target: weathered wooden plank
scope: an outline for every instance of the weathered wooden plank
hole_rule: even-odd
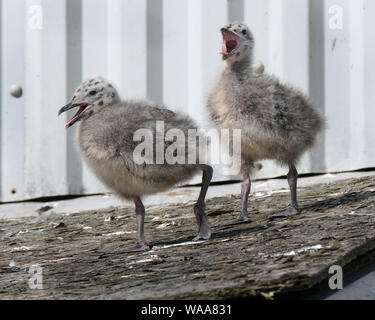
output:
[[[285,207],[289,200],[288,190],[266,194],[257,193],[248,201],[253,215],[252,222],[236,226],[215,228],[211,240],[193,244],[189,242],[195,234],[195,221],[191,203],[175,205],[148,210],[146,221],[146,234],[154,247],[151,252],[132,254],[118,254],[116,250],[128,245],[135,240],[135,220],[131,209],[113,209],[102,212],[85,212],[62,215],[42,215],[38,218],[0,221],[0,299],[18,298],[23,299],[51,298],[106,299],[148,299],[205,298],[212,299],[262,296],[268,298],[275,298],[280,294],[297,292],[311,288],[328,278],[328,268],[332,265],[345,266],[375,248],[375,177],[367,177],[300,189],[300,199],[304,210],[301,215],[289,219],[273,220],[269,219],[270,214]],[[234,218],[239,212],[240,200],[238,195],[208,200],[207,207],[210,223]],[[44,290],[30,290],[28,286],[29,268],[33,265],[40,265],[43,269]],[[110,214],[116,218],[105,222],[105,217]]]

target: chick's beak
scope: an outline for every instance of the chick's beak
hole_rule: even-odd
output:
[[[223,60],[225,60],[234,54],[234,53],[239,47],[241,43],[241,39],[238,34],[224,27],[225,28],[221,28],[222,38],[223,36],[222,51],[219,53],[223,56]]]
[[[92,104],[88,103],[74,103],[74,104],[71,102],[65,106],[61,108],[58,112],[58,116],[67,111],[73,108],[79,108],[75,115],[74,116],[66,125],[67,128],[71,127],[74,123],[80,120],[84,112],[91,108],[92,106]]]
[[[71,102],[69,103],[63,107],[58,111],[58,116],[59,116],[63,113],[75,107],[76,106],[71,103],[73,102]]]

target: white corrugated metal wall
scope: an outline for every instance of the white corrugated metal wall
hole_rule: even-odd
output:
[[[205,122],[204,101],[209,89],[220,67],[221,59],[218,53],[221,47],[220,27],[229,21],[242,20],[248,23],[256,36],[256,59],[263,60],[266,70],[309,93],[328,119],[328,130],[320,137],[316,148],[304,157],[299,166],[300,173],[343,171],[375,166],[375,106],[375,20],[375,1],[371,0],[98,0],[1,0],[0,14],[1,30],[1,64],[0,181],[1,201],[13,201],[45,196],[101,192],[105,190],[81,162],[73,146],[74,130],[66,130],[64,126],[65,119],[57,119],[56,112],[69,98],[75,87],[83,80],[95,74],[104,76],[116,84],[123,97],[148,97],[176,109],[187,111],[204,126]],[[270,162],[265,162],[263,169],[256,173],[257,177],[277,176],[286,172]],[[23,97],[16,98],[8,94],[12,84],[23,87]],[[336,29],[329,24],[343,9],[342,23],[336,20]],[[224,179],[217,170],[216,180]]]

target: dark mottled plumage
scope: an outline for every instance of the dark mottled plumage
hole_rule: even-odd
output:
[[[84,108],[80,114],[67,124],[67,128],[79,120],[78,141],[79,149],[84,159],[95,175],[108,187],[125,199],[131,199],[135,201],[138,230],[138,244],[129,251],[148,249],[143,233],[144,209],[141,199],[142,196],[159,192],[166,190],[183,181],[189,179],[200,170],[203,170],[203,181],[201,193],[194,209],[200,231],[195,239],[208,239],[211,234],[204,208],[204,200],[212,175],[212,169],[209,165],[191,164],[156,164],[155,160],[156,146],[155,142],[156,132],[156,121],[163,121],[165,134],[170,128],[179,128],[187,136],[188,129],[198,128],[193,120],[185,114],[173,112],[163,107],[147,101],[122,101],[113,86],[103,79],[96,77],[85,82],[76,90],[70,103],[60,110],[59,114],[73,107]],[[134,133],[139,129],[147,129],[153,136],[153,164],[138,164],[134,161],[133,152],[141,142],[134,141]],[[187,139],[182,146],[187,156],[190,151]],[[165,141],[164,152],[173,141]]]
[[[207,106],[211,119],[219,127],[242,129],[242,170],[244,177],[242,189],[243,208],[239,220],[247,220],[247,200],[250,189],[249,171],[256,160],[273,159],[284,165],[289,165],[288,181],[290,185],[292,197],[292,207],[283,215],[296,214],[299,210],[297,204],[296,190],[297,174],[295,164],[303,153],[313,145],[316,135],[324,128],[324,119],[314,107],[308,97],[300,91],[292,87],[280,83],[278,79],[270,75],[257,75],[252,68],[252,63],[254,43],[253,35],[246,25],[235,23],[221,29],[223,36],[223,57],[226,65],[208,99]]]

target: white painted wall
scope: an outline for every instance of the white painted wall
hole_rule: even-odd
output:
[[[147,97],[166,104],[172,109],[186,111],[203,126],[207,126],[204,102],[221,64],[220,50],[221,44],[220,27],[231,20],[246,21],[256,37],[256,59],[264,62],[267,71],[311,94],[313,100],[328,118],[328,129],[318,140],[316,147],[304,157],[299,165],[300,173],[345,171],[375,166],[375,74],[375,2],[371,0],[1,0],[0,15],[1,30],[0,39],[0,77],[0,201],[11,201],[56,195],[97,193],[105,190],[82,163],[74,147],[74,130],[66,130],[64,125],[67,115],[57,119],[57,110],[68,101],[75,87],[83,80],[95,74],[102,75],[116,84],[123,98]],[[330,11],[334,5],[343,7],[343,28],[334,30],[329,27]],[[256,172],[255,177],[270,177],[285,174],[285,169],[280,168],[270,161],[266,161],[262,170]],[[29,8],[36,5],[43,9],[43,29],[33,29]],[[8,91],[13,84],[22,85],[24,92],[21,98],[13,98]],[[215,180],[226,179],[217,167]]]

